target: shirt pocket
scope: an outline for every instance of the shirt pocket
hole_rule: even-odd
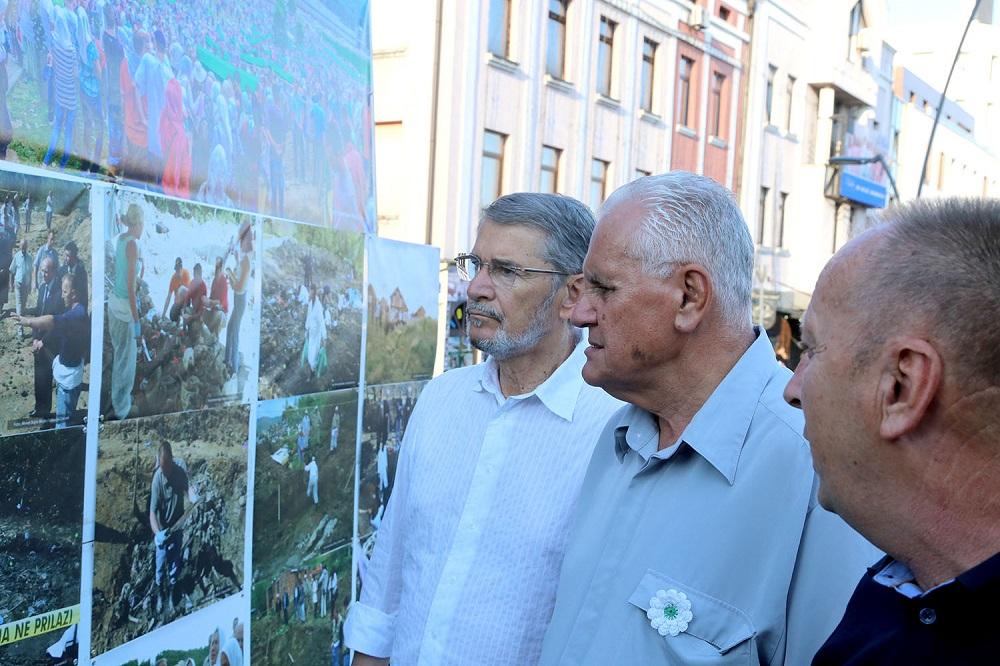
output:
[[[719,666],[741,665],[756,663],[755,628],[749,616],[743,611],[714,597],[652,569],[648,569],[627,601],[637,609],[639,619],[646,624],[644,628],[653,639],[661,643],[668,663],[682,663],[692,665]],[[660,589],[666,592],[673,590],[684,593],[691,605],[692,618],[684,631],[675,636],[660,636],[652,626],[646,615],[651,600]]]

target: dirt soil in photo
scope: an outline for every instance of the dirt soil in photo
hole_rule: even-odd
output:
[[[22,432],[54,427],[54,417],[49,421],[27,418],[34,407],[34,365],[31,344],[30,329],[26,329],[28,337],[22,340],[14,317],[15,297],[11,291],[0,322],[0,377],[0,433]],[[55,233],[56,245],[62,263],[62,247],[71,240],[76,242],[79,250],[79,260],[87,270],[92,294],[91,256],[92,241],[90,216],[73,209],[69,215],[54,214],[52,226]],[[36,203],[30,231],[18,233],[18,243],[22,237],[28,238],[28,251],[33,261],[38,248],[46,242],[47,234],[44,222],[44,199],[40,211]],[[84,384],[77,406],[77,418],[85,414],[89,400],[90,364],[85,365]],[[37,286],[33,277],[31,292],[28,299],[28,314],[32,314],[37,300]],[[53,410],[55,405],[55,390],[53,386]],[[88,303],[88,314],[92,306]]]
[[[80,427],[0,439],[0,625],[78,604],[80,600],[80,569],[85,449],[85,439]],[[64,630],[57,630],[0,647],[0,664],[7,666],[48,666],[51,662],[45,650],[59,638]]]
[[[93,590],[92,654],[97,655],[211,603],[239,592],[242,586],[246,495],[247,446],[249,409],[246,405],[103,424],[98,451],[97,494]],[[185,497],[185,510],[192,510],[183,527],[182,562],[177,582],[172,592],[174,603],[168,604],[155,583],[155,549],[149,521],[150,490],[160,441],[170,441],[175,460],[180,459],[186,467],[190,486],[196,489],[199,501],[194,506]]]
[[[361,333],[360,281],[355,274],[354,257],[339,255],[326,249],[311,246],[291,237],[280,239],[269,237],[263,259],[262,304],[259,396],[262,400],[285,396],[320,392],[357,384],[359,380]],[[318,376],[303,359],[307,305],[300,301],[299,293],[310,281],[316,284],[330,319],[325,346],[328,366]],[[356,293],[356,301],[344,298],[350,289]]]

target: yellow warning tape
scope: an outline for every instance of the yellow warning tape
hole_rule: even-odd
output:
[[[51,611],[5,624],[0,625],[0,646],[12,643],[38,635],[66,628],[79,622],[80,616],[80,604]]]

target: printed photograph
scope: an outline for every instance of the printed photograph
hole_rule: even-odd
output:
[[[242,588],[247,480],[249,407],[242,405],[102,424],[98,452],[93,584],[92,654],[100,654],[214,602],[239,592]]]
[[[343,623],[351,597],[351,582],[356,426],[359,393],[354,388],[339,391],[263,402],[258,405],[255,469],[251,656],[254,663],[342,663],[349,653],[343,645]]]
[[[92,254],[92,231],[90,207],[90,189],[88,185],[0,170],[0,368],[0,434],[31,431],[82,424],[90,398],[90,273]]]
[[[363,254],[364,238],[361,234],[268,219],[263,224],[262,312],[259,395],[261,400],[333,390],[359,384],[360,370]]]
[[[397,463],[405,429],[420,393],[427,381],[418,381],[386,385],[368,386],[365,390],[361,447],[359,466],[358,532],[365,554],[370,556],[381,520],[394,484]]]
[[[94,660],[94,666],[241,666],[248,663],[244,646],[245,622],[243,610],[244,597],[233,596],[194,613],[176,622],[109,652]]]
[[[255,217],[151,195],[120,191],[116,193],[105,233],[105,315],[101,410],[105,421],[214,407],[248,401],[255,397],[260,311],[256,288],[255,247],[259,226]]]
[[[438,248],[371,237],[368,244],[367,299],[366,384],[384,384],[429,379],[433,374],[437,340],[439,285],[439,252]]]
[[[85,454],[86,444],[83,428],[68,428],[12,436],[0,439],[0,664],[7,666],[67,666],[77,663],[77,623],[79,619]]]
[[[176,197],[360,231],[374,231],[375,223],[371,167],[370,52],[367,0],[330,3],[219,0],[211,3],[164,0],[123,0],[114,3],[12,2],[5,9],[4,57],[0,62],[0,159],[118,180]]]

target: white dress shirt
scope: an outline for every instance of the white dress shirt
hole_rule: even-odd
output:
[[[361,600],[352,605],[345,626],[345,642],[351,648],[373,656],[390,657],[394,666],[417,664],[534,664],[538,659],[543,634],[550,617],[570,519],[596,439],[608,417],[623,404],[581,379],[586,341],[581,341],[567,360],[532,393],[505,398],[499,387],[496,362],[452,370],[431,381],[421,393],[403,438],[394,487],[362,585]]]

